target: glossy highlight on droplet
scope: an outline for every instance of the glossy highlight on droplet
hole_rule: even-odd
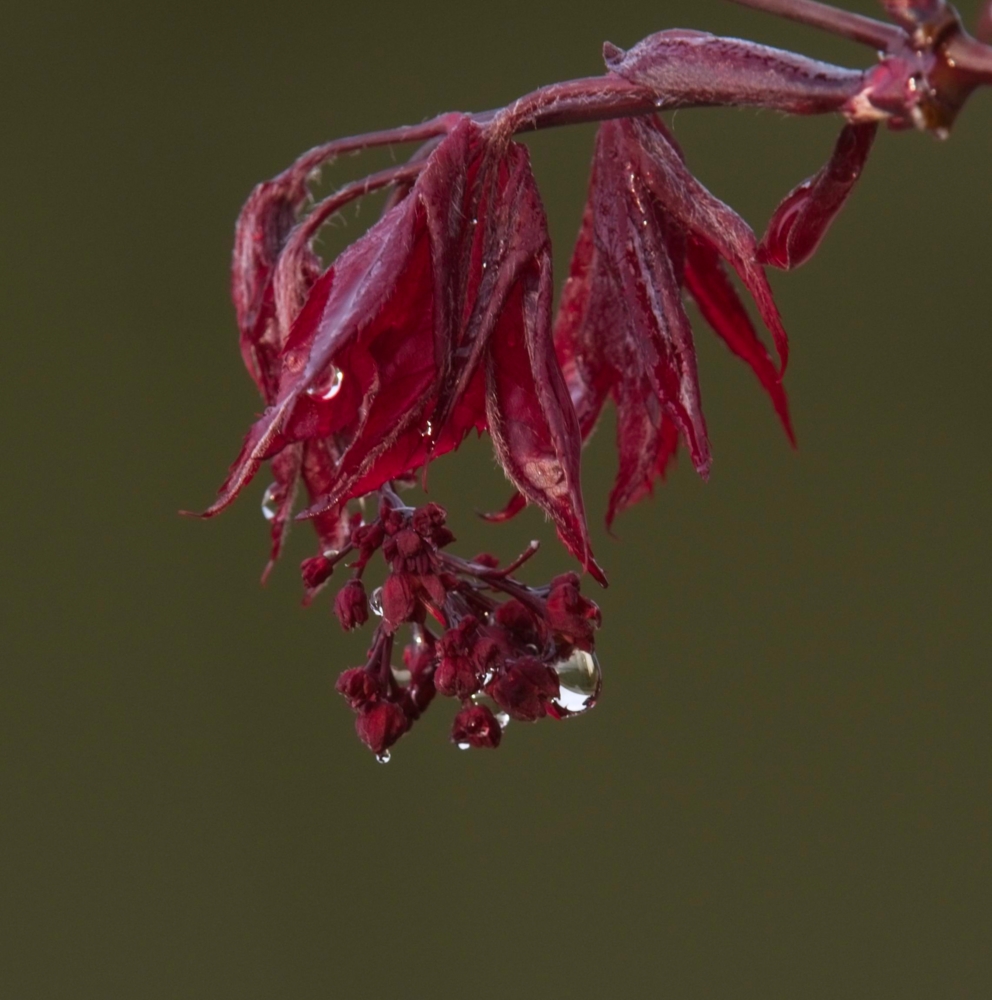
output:
[[[560,661],[552,666],[559,678],[560,694],[553,702],[564,711],[564,717],[574,717],[586,713],[596,705],[602,686],[602,674],[598,659],[594,654],[576,648],[569,657]]]
[[[309,396],[325,401],[333,399],[340,391],[343,381],[343,373],[338,369],[332,366],[327,373],[319,377],[306,391]]]

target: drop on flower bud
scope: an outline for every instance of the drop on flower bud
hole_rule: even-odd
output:
[[[461,746],[468,746],[476,748],[497,748],[501,742],[502,730],[496,718],[486,706],[472,705],[461,710],[455,717],[452,728],[451,741]]]
[[[548,665],[533,657],[523,657],[506,667],[502,673],[486,687],[486,691],[512,718],[522,721],[536,721],[548,714],[548,702],[560,694],[558,677]]]

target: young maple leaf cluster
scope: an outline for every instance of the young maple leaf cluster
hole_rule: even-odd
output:
[[[591,551],[580,486],[580,453],[609,398],[616,404],[619,463],[607,514],[608,521],[653,490],[683,441],[696,470],[705,477],[711,460],[686,297],[722,341],[752,369],[793,440],[783,379],[788,340],[763,267],[793,268],[811,257],[862,171],[880,122],[944,132],[975,82],[954,69],[942,46],[961,26],[944,3],[891,1],[885,4],[899,25],[879,64],[866,71],[842,69],[752,43],[688,31],[662,31],[627,51],[606,45],[606,76],[547,87],[498,112],[482,115],[449,114],[419,126],[328,143],[253,191],[238,221],[232,286],[244,360],[266,403],[208,516],[223,510],[267,462],[274,478],[262,502],[273,533],[269,569],[279,554],[302,485],[321,550],[301,568],[309,601],[349,555],[351,573],[334,607],[346,630],[366,623],[370,606],[380,618],[365,665],[342,673],[337,687],[356,713],[358,735],[382,759],[439,692],[461,701],[451,736],[461,746],[496,747],[507,719],[563,718],[594,705],[600,681],[592,637],[600,616],[572,573],[532,588],[511,576],[534,549],[503,570],[490,554],[466,561],[445,551],[453,540],[441,506],[406,507],[394,490],[473,432],[487,432],[514,493],[499,521],[534,503],[551,519],[564,546],[597,581],[606,580]],[[785,197],[760,242],[745,221],[698,182],[658,110],[713,104],[768,107],[796,114],[836,112],[847,118],[827,165]],[[599,118],[588,198],[568,276],[555,317],[548,224],[520,131]],[[405,140],[422,143],[408,162],[360,180],[310,207],[308,184],[322,165],[344,152]],[[392,191],[381,218],[325,269],[311,246],[324,223],[348,201],[383,187]],[[361,577],[376,552],[388,566],[384,585],[369,598]],[[733,276],[750,295],[779,355],[773,360],[737,290]],[[412,632],[399,666],[393,662],[395,638],[402,625]],[[373,495],[375,517],[369,520],[350,502]]]

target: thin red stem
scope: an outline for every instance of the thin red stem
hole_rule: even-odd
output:
[[[424,162],[416,162],[386,169],[362,179],[344,186],[318,203],[298,226],[290,238],[290,243],[295,246],[314,237],[319,229],[329,217],[351,201],[387,186],[415,179],[424,166]]]
[[[904,32],[897,27],[877,20],[811,0],[730,0],[735,3],[812,26],[879,50],[885,50],[905,37]]]
[[[658,95],[652,90],[630,82],[613,74],[577,79],[540,88],[518,99],[505,109],[472,117],[478,122],[485,123],[498,116],[503,118],[509,131],[516,133],[622,117],[631,117],[650,113],[656,110]]]
[[[283,174],[306,176],[340,156],[370,148],[412,142],[424,142],[447,133],[462,116],[457,111],[440,115],[416,126],[405,126],[337,139],[313,148],[298,158]]]
[[[504,577],[508,577],[533,557],[538,551],[540,547],[540,542],[536,540],[530,542],[526,549],[506,567],[498,568],[493,571],[493,575],[498,575]]]

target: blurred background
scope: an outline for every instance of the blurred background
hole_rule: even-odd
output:
[[[314,548],[309,528],[299,527],[269,587],[259,588],[268,535],[259,508],[264,476],[226,516],[205,524],[176,515],[208,504],[260,403],[239,359],[227,280],[233,221],[249,189],[325,138],[499,105],[544,82],[599,72],[602,41],[626,46],[662,27],[691,27],[753,38],[855,66],[871,53],[718,0],[458,3],[88,4],[39,1],[0,13],[0,309],[4,428],[0,707],[0,993],[9,998],[541,997],[982,997],[992,981],[990,815],[992,664],[989,432],[992,98],[978,94],[946,144],[918,134],[882,134],[862,182],[816,259],[798,273],[773,278],[793,344],[788,379],[800,447],[793,453],[755,379],[701,326],[698,333],[702,386],[716,462],[707,485],[683,457],[667,484],[605,533],[601,523],[615,464],[610,417],[588,449],[584,475],[596,550],[611,579],[598,646],[606,677],[600,707],[577,722],[510,725],[500,751],[460,753],[446,741],[453,706],[440,700],[381,767],[359,742],[333,682],[340,669],[360,662],[369,635],[342,636],[325,597],[304,611],[296,564]],[[673,125],[698,176],[760,229],[779,198],[826,159],[839,123],[742,112],[679,112]],[[461,551],[514,552],[533,536],[547,541],[527,579],[545,580],[569,564],[535,510],[502,529],[474,519],[508,495],[485,439],[433,467],[431,495],[448,506]],[[580,127],[528,138],[563,274],[583,203],[592,130]],[[371,202],[332,229],[323,247],[334,254],[377,215]],[[349,159],[324,174],[331,185],[366,171]]]

